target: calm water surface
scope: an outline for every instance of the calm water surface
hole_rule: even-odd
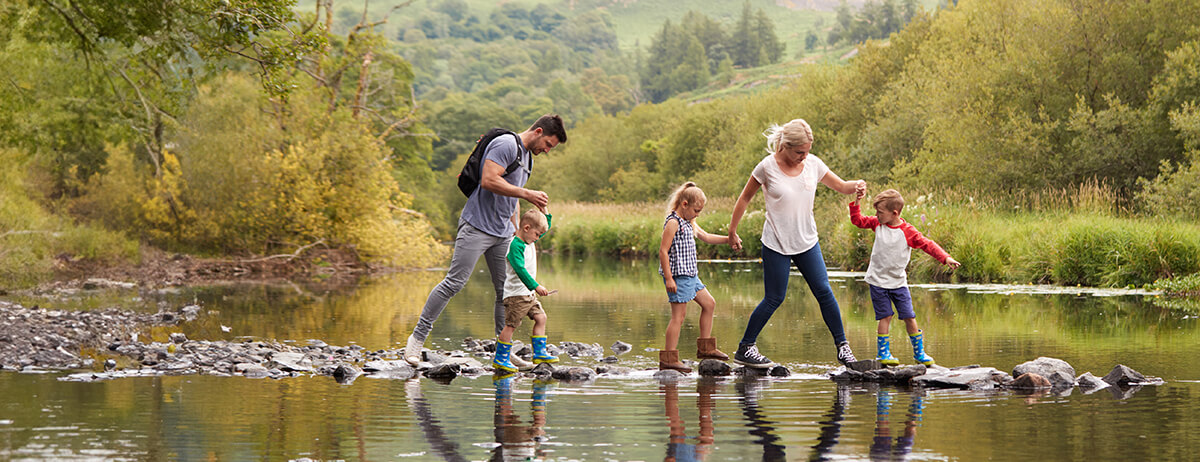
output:
[[[978,364],[1006,370],[1039,356],[1054,356],[1101,377],[1119,362],[1167,382],[1133,391],[1031,395],[865,386],[839,387],[827,378],[835,368],[833,344],[800,275],[792,278],[789,296],[760,337],[759,348],[794,372],[787,378],[710,380],[693,377],[671,384],[658,383],[647,370],[624,378],[601,377],[591,384],[543,383],[524,378],[494,384],[490,375],[441,383],[427,379],[400,381],[363,378],[344,386],[325,376],[278,380],[189,376],[140,378],[94,383],[60,382],[61,374],[0,373],[0,459],[161,459],[556,460],[1198,460],[1200,439],[1200,327],[1195,316],[1160,309],[1147,296],[1038,291],[1020,287],[914,285],[913,295],[930,354],[945,366]],[[270,338],[304,343],[310,339],[374,349],[400,347],[416,322],[424,299],[444,273],[433,271],[379,277],[349,288],[316,285],[225,285],[155,293],[119,292],[5,297],[22,304],[77,309],[114,306],[150,311],[199,301],[210,313],[196,322],[173,328],[195,339]],[[543,257],[543,284],[561,293],[545,299],[551,343],[569,340],[607,346],[620,339],[635,347],[619,364],[642,369],[654,366],[669,314],[655,266],[646,262]],[[715,334],[721,347],[731,353],[763,291],[757,264],[701,264],[702,277],[719,303]],[[453,300],[435,327],[427,346],[456,350],[464,337],[491,338],[491,288],[482,266],[467,288]],[[860,359],[873,355],[874,324],[867,287],[855,274],[836,273],[833,283],[850,339]],[[689,357],[697,331],[695,308],[681,337],[681,351]],[[895,356],[911,364],[909,346],[895,345]],[[163,340],[171,330],[155,330],[151,336]],[[527,339],[529,326],[522,326],[517,337]],[[594,362],[564,358],[565,364]]]

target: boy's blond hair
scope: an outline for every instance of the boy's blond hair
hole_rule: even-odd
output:
[[[529,225],[537,230],[544,231],[548,229],[548,224],[545,215],[536,209],[530,209],[522,214],[519,220],[519,224],[522,229],[525,225]]]
[[[904,200],[900,193],[894,189],[888,189],[876,195],[873,201],[873,206],[877,209],[881,208],[888,211],[894,211],[898,212],[902,210],[904,206]]]
[[[706,197],[702,190],[693,182],[689,181],[675,189],[670,198],[668,204],[668,213],[678,208],[681,203],[685,201],[691,204],[701,203],[702,204],[706,202]]]

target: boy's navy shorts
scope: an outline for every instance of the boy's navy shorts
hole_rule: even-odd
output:
[[[886,289],[873,285],[869,284],[871,297],[875,314],[876,321],[893,315],[892,305],[894,304],[901,320],[915,318],[915,313],[913,309],[910,292],[908,287],[904,286],[894,289]]]

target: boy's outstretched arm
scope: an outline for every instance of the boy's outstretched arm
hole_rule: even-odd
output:
[[[925,237],[911,225],[906,222],[901,226],[909,246],[924,251],[941,263],[949,265],[953,268],[959,267],[959,263],[951,258],[948,253],[932,240]]]

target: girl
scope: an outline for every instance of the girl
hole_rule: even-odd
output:
[[[723,244],[728,242],[727,236],[707,233],[694,222],[706,203],[706,195],[692,182],[687,182],[674,191],[669,202],[669,213],[666,218],[659,251],[660,273],[664,280],[672,313],[667,329],[664,349],[660,351],[659,370],[671,369],[686,373],[693,371],[680,361],[677,345],[681,327],[685,318],[687,302],[694,300],[701,306],[700,327],[700,336],[697,340],[697,359],[711,358],[725,361],[730,358],[718,349],[711,333],[715,301],[698,277],[695,237],[709,244]]]

